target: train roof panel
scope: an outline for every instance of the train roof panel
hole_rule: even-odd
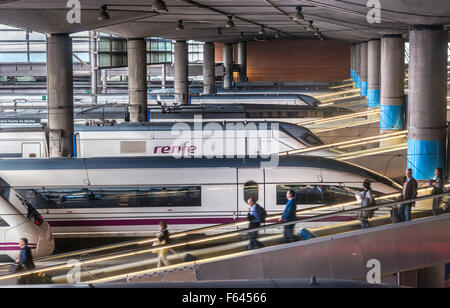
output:
[[[231,159],[227,158],[222,159],[194,158],[183,158],[179,159],[171,157],[121,157],[119,158],[57,158],[35,159],[0,159],[0,170],[63,170],[94,169],[98,170],[107,169],[135,169],[158,168],[261,168],[261,163],[270,161],[259,158],[247,158],[239,159],[235,158]],[[295,156],[291,157],[280,157],[278,167],[300,167],[325,169],[350,173],[369,178],[393,187],[393,182],[389,179],[358,166],[348,163],[322,157],[310,156]]]

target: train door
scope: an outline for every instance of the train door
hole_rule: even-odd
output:
[[[41,144],[39,143],[23,143],[22,146],[22,158],[37,158],[41,157]]]
[[[240,218],[244,218],[247,216],[249,208],[247,201],[249,197],[253,197],[257,202],[260,206],[265,207],[265,194],[264,173],[264,169],[254,168],[256,169],[238,169],[238,215]]]

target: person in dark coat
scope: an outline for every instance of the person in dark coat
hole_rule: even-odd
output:
[[[286,194],[286,197],[288,200],[283,214],[279,221],[282,222],[287,222],[294,221],[297,219],[296,214],[296,207],[295,192],[292,190],[288,190]],[[296,224],[290,224],[292,225],[288,225],[284,226],[284,238],[285,242],[291,242],[296,240],[296,238],[293,233],[295,225]]]
[[[261,226],[262,219],[261,218],[261,212],[260,205],[256,203],[255,199],[251,196],[247,201],[249,208],[250,211],[248,215],[249,225],[249,229],[257,228]],[[254,231],[256,232],[251,232],[248,234],[249,238],[250,242],[249,240],[248,250],[252,250],[255,245],[259,248],[265,247],[262,243],[257,240],[258,232],[259,231]]]
[[[417,181],[413,177],[413,169],[408,169],[405,176],[404,181],[402,195],[402,200],[406,200],[413,199],[417,197],[418,185]],[[402,204],[399,211],[400,221],[411,221],[411,210],[415,205],[415,201],[410,203]]]
[[[35,267],[31,250],[28,246],[28,239],[26,238],[21,238],[19,242],[20,252],[20,257],[16,259],[15,263],[17,264],[16,270],[15,271],[17,272],[34,269]]]

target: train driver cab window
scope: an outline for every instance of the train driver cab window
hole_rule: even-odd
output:
[[[253,181],[248,181],[244,186],[244,200],[247,201],[251,196],[256,201],[254,202],[258,201],[258,196],[259,198],[258,192],[258,188],[259,188],[257,183]]]

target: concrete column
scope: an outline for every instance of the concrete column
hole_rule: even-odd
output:
[[[161,85],[162,89],[166,89],[167,77],[167,69],[166,64],[162,64],[162,68],[161,77],[162,75]]]
[[[204,89],[203,93],[206,95],[211,95],[215,94],[215,47],[213,42],[208,42],[204,44],[204,54],[203,75],[203,79]]]
[[[356,46],[357,45],[353,44],[351,46],[351,56],[350,67],[351,65],[350,71],[350,75],[352,80],[355,81],[355,52]]]
[[[102,75],[102,92],[103,94],[107,94],[107,69],[104,69],[101,71]]]
[[[381,40],[381,80],[380,133],[388,133],[394,130],[403,130],[405,127],[405,99],[404,90],[405,68],[405,42],[401,35],[386,35]]]
[[[355,75],[356,87],[359,88],[360,88],[360,69],[361,51],[361,44],[356,44],[355,49]]]
[[[66,157],[73,156],[74,117],[73,102],[73,72],[72,49],[72,40],[68,34],[52,34],[47,36],[47,80],[48,102],[48,125],[50,132],[50,142],[49,147],[50,153],[50,157]]]
[[[224,44],[223,53],[224,70],[223,87],[225,89],[230,89],[232,88],[233,78],[233,44]]]
[[[445,168],[446,158],[446,108],[447,80],[448,40],[447,33],[441,24],[431,26],[413,26],[410,30],[410,61],[409,68],[408,139],[408,167],[413,169],[416,178],[422,180],[432,178],[436,167]]]
[[[360,82],[361,96],[367,96],[367,91],[368,71],[368,44],[369,43],[365,42],[361,44],[361,49],[360,70]]]
[[[175,86],[174,84],[175,92],[175,100],[178,105],[188,104],[189,100],[188,70],[188,46],[186,41],[177,41],[175,44]]]
[[[91,92],[92,102],[93,104],[97,104],[97,96],[98,92],[97,88],[98,82],[98,63],[97,58],[98,54],[97,43],[97,32],[95,31],[90,31],[90,52],[91,74]]]
[[[133,38],[128,40],[128,74],[130,118],[130,122],[146,122],[147,118],[147,70],[146,47],[145,38]]]
[[[380,72],[381,66],[381,40],[372,40],[368,42],[368,88],[367,92],[368,100],[368,107],[375,108],[380,107],[380,90],[381,76]]]
[[[247,80],[247,42],[241,42],[239,43],[238,44],[238,59],[237,59],[239,67],[239,82],[246,82]]]

